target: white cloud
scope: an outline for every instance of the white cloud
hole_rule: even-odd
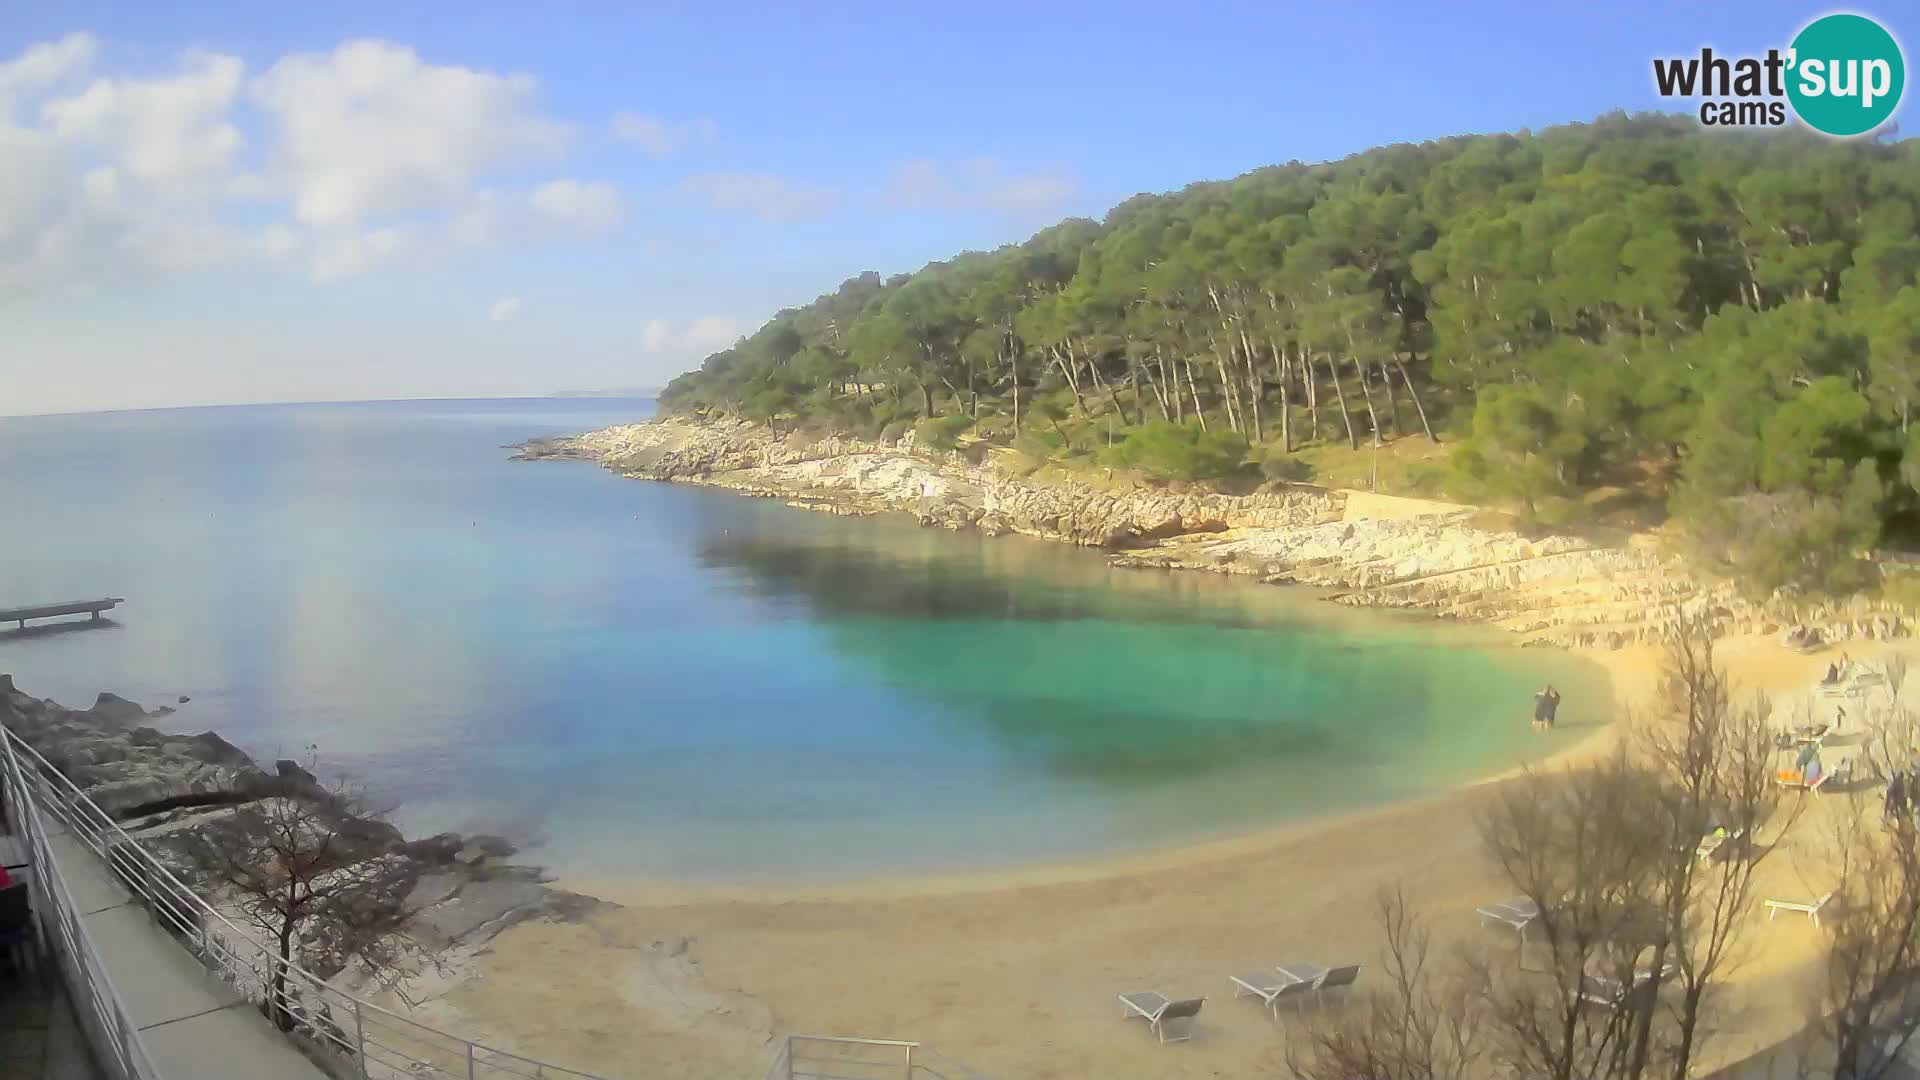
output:
[[[529,191],[508,192],[489,189],[475,193],[449,217],[443,234],[451,249],[468,251],[535,244],[559,235],[586,236],[616,228],[625,218],[624,197],[612,184],[561,179],[542,184]]]
[[[672,346],[675,332],[674,325],[671,321],[663,319],[654,319],[648,321],[643,327],[641,335],[641,351],[651,354],[664,352]]]
[[[171,194],[200,193],[225,179],[244,141],[238,128],[227,119],[241,86],[245,65],[235,57],[193,51],[184,57],[183,70],[176,75],[152,79],[100,78],[76,95],[49,101],[41,109],[48,128],[58,137],[106,154],[129,177]]]
[[[194,50],[180,55],[171,70],[134,76],[108,72],[89,77],[100,48],[90,35],[76,34],[0,58],[0,302],[36,290],[239,263],[283,268],[326,282],[384,267],[419,265],[459,252],[587,235],[615,227],[625,218],[623,194],[611,184],[569,177],[538,182],[515,175],[566,150],[569,129],[537,111],[533,78],[428,63],[405,46],[377,41],[349,42],[330,52],[288,55],[252,80],[239,58]],[[239,110],[249,101],[260,109],[260,123],[243,136]],[[512,187],[479,187],[505,179]]]
[[[554,222],[585,232],[596,232],[619,224],[624,216],[624,205],[619,190],[605,182],[584,183],[570,178],[546,182],[535,188],[529,196],[529,203],[536,213]]]
[[[32,228],[47,221],[52,212],[52,205],[66,197],[62,154],[55,140],[39,132],[8,126],[0,126],[0,161],[7,163],[0,171],[0,252],[24,239]]]
[[[710,119],[700,118],[683,125],[671,125],[657,116],[645,113],[629,111],[618,113],[613,117],[610,126],[614,138],[636,144],[651,157],[664,158],[674,155],[693,141],[711,142],[715,136],[715,126]]]
[[[106,183],[77,176],[71,148],[46,131],[21,127],[0,121],[0,254],[0,300],[45,289],[78,279],[111,275],[119,271],[122,263],[113,249],[125,230],[112,206],[96,207],[93,201],[106,194]]]
[[[91,205],[103,209],[112,205],[117,201],[121,186],[118,172],[113,166],[104,166],[88,170],[81,178],[81,190]]]
[[[291,195],[296,220],[315,225],[350,224],[372,215],[441,207],[464,196],[474,178],[488,171],[561,155],[569,144],[569,129],[534,112],[531,101],[537,84],[530,74],[504,75],[426,63],[410,48],[378,40],[345,43],[329,54],[298,54],[283,58],[251,84],[253,98],[275,123],[280,141],[256,188]]]
[[[695,360],[734,344],[751,331],[752,325],[742,320],[721,316],[704,316],[681,322],[658,318],[650,320],[643,325],[640,336],[640,350],[645,354],[682,360]]]
[[[33,45],[16,58],[0,64],[0,123],[12,117],[15,98],[49,89],[85,70],[92,62],[97,51],[97,42],[89,33],[71,33],[60,40]]]
[[[779,175],[747,173],[706,173],[686,177],[681,184],[682,191],[701,199],[716,209],[751,213],[768,221],[787,222],[819,218],[832,209],[836,198],[831,191],[795,185]]]
[[[323,283],[342,279],[379,268],[424,257],[425,238],[417,228],[401,226],[383,226],[370,228],[347,227],[312,231],[303,242],[288,250],[297,264],[304,264],[313,280]]]
[[[679,141],[673,131],[659,118],[646,114],[631,112],[624,112],[614,116],[611,127],[616,138],[635,143],[652,157],[669,157],[678,147]]]
[[[518,312],[521,306],[521,299],[516,296],[503,297],[494,303],[489,310],[488,315],[489,320],[493,322],[504,322],[514,317]]]
[[[1078,191],[1078,182],[1063,173],[1011,174],[999,160],[985,156],[944,167],[930,158],[911,159],[897,167],[882,194],[883,202],[899,208],[1034,213],[1053,211]]]
[[[742,321],[719,316],[709,316],[696,319],[689,323],[683,334],[683,339],[688,347],[700,352],[709,352],[719,350],[735,343],[747,333],[749,326]]]
[[[450,217],[446,230],[449,239],[456,248],[472,250],[494,247],[510,236],[517,236],[527,225],[532,213],[524,198],[496,191],[480,191]]]

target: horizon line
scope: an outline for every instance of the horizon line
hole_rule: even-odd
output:
[[[0,413],[0,420],[69,416],[90,416],[167,411],[319,405],[354,405],[419,402],[568,400],[573,401],[614,400],[656,400],[658,389],[631,392],[561,391],[543,394],[408,396],[385,398],[335,398],[204,403],[97,409],[80,409],[40,412]]]

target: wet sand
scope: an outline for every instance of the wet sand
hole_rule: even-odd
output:
[[[985,1074],[1005,1078],[1282,1076],[1286,1034],[1253,999],[1234,1000],[1227,976],[1290,962],[1362,963],[1361,990],[1379,967],[1375,899],[1382,886],[1398,882],[1433,930],[1435,949],[1512,950],[1511,931],[1482,926],[1473,909],[1511,893],[1481,855],[1474,809],[1496,778],[1452,792],[1331,820],[1284,827],[1218,843],[1097,863],[944,879],[904,879],[831,890],[695,890],[633,882],[570,880],[561,885],[622,904],[576,924],[532,923],[502,933],[465,979],[438,1002],[470,1030],[553,1061],[619,1076],[741,1079],[762,1076],[779,1033],[807,1033],[918,1040]],[[1723,993],[1722,1031],[1706,1045],[1701,1065],[1737,1060],[1803,1025],[1822,941],[1808,920],[1754,914],[1744,962]],[[1842,649],[1797,656],[1769,639],[1733,639],[1720,646],[1719,657],[1740,688],[1773,693],[1779,709],[1794,705]],[[1811,797],[1810,812],[1760,872],[1759,895],[1804,897],[1819,886],[1819,815],[1844,809],[1846,799],[1878,799],[1878,789],[1855,795]],[[1124,1024],[1115,994],[1139,989],[1208,999],[1189,1043],[1158,1047],[1140,1023]],[[1643,709],[1654,685],[1659,654],[1645,647],[1588,655],[1609,671],[1617,707]],[[1605,752],[1621,729],[1608,724],[1557,756],[1551,768]],[[1920,644],[1858,641],[1844,647],[1856,659],[1877,661],[1893,650],[1920,657]]]

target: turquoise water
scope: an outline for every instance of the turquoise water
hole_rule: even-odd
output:
[[[1113,570],[1096,554],[1033,541],[924,530],[900,519],[841,519],[699,488],[625,481],[585,463],[511,463],[501,444],[633,419],[651,410],[643,401],[530,400],[214,408],[0,420],[0,605],[106,594],[128,598],[109,629],[0,636],[0,666],[30,692],[84,705],[102,688],[154,705],[192,696],[170,723],[183,730],[217,729],[261,758],[308,755],[364,780],[409,830],[504,831],[561,873],[703,881],[944,871],[1094,855],[1168,845],[1414,795],[1509,766],[1574,738],[1607,707],[1598,670],[1560,654],[1507,647],[1488,635],[1319,603],[1306,593],[1205,575]],[[1560,732],[1540,738],[1526,724],[1532,691],[1546,680],[1566,692]]]

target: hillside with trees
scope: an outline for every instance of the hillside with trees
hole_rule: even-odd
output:
[[[1848,592],[1873,576],[1858,553],[1920,532],[1920,431],[1912,426],[1920,375],[1920,142],[1837,141],[1798,132],[1739,134],[1701,130],[1691,118],[1613,115],[1586,125],[1377,148],[1329,165],[1290,163],[1120,203],[1101,220],[1069,219],[1019,245],[963,254],[890,279],[865,272],[806,306],[786,310],[663,391],[664,407],[891,438],[911,428],[924,445],[979,441],[1014,447],[1033,461],[1123,469],[1163,482],[1238,485],[1313,479],[1361,464],[1387,488],[1500,506],[1541,525],[1664,524],[1756,591]]]

